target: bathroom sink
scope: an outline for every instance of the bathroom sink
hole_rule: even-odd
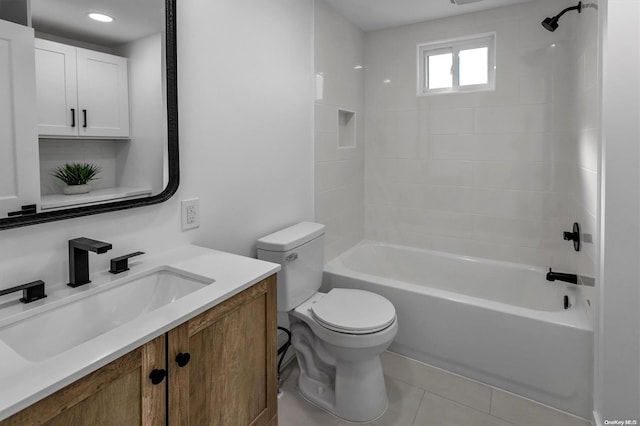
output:
[[[38,314],[0,328],[0,339],[26,360],[34,362],[42,361],[81,344],[129,322],[145,314],[175,301],[216,281],[167,267],[163,267],[132,279],[124,278],[121,284],[103,289],[88,289],[87,295]]]

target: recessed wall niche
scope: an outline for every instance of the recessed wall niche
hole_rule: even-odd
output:
[[[356,147],[356,112],[343,109],[338,109],[338,148],[352,148]]]

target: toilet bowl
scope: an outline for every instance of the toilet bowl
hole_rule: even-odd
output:
[[[333,289],[328,294],[318,293],[289,313],[292,335],[292,345],[296,350],[300,368],[298,388],[304,398],[346,420],[362,422],[374,420],[385,412],[388,402],[380,358],[380,354],[390,345],[398,330],[395,310],[389,301],[373,293],[359,290]],[[356,301],[350,310],[340,311],[344,304],[339,299]],[[389,305],[381,303],[367,304],[372,295]],[[331,320],[329,327],[318,313]],[[363,327],[369,323],[369,331]],[[387,309],[377,309],[382,305]],[[337,329],[344,326],[342,332]]]
[[[288,313],[292,342],[300,368],[298,388],[302,396],[312,403],[346,420],[357,422],[366,422],[376,419],[385,412],[388,402],[380,358],[380,354],[390,345],[398,330],[395,308],[386,298],[371,292],[351,289],[333,289],[326,293],[319,292],[322,276],[324,232],[324,225],[304,222],[262,238],[257,242],[258,258],[282,264],[282,269],[278,274],[278,311]]]

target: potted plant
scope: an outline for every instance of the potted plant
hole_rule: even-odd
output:
[[[99,179],[95,176],[101,171],[100,167],[90,163],[68,163],[63,166],[57,167],[52,175],[66,184],[63,188],[63,193],[69,195],[86,193],[90,192],[91,188],[88,184],[91,180]]]

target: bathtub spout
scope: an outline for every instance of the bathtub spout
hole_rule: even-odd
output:
[[[555,281],[557,280],[566,282],[574,284],[577,284],[577,275],[575,274],[561,273],[557,272],[553,272],[551,268],[549,268],[549,272],[546,275],[546,279],[549,281]]]

